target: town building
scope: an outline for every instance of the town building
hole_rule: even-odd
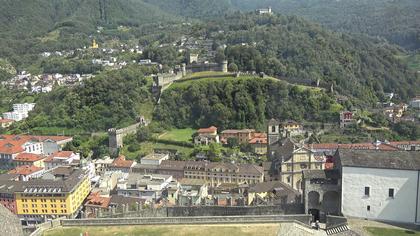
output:
[[[140,164],[145,165],[159,165],[163,162],[162,161],[170,159],[169,158],[169,154],[163,154],[153,153],[141,158]]]
[[[80,154],[72,152],[73,151],[59,151],[52,154],[44,160],[46,170],[47,170],[60,166],[69,165],[73,163],[74,162],[76,162],[80,161]]]
[[[303,171],[303,190],[304,188],[303,196],[305,207],[305,213],[313,215],[312,222],[320,221],[321,222],[326,222],[326,215],[341,215],[341,187],[340,183],[341,177],[338,169],[334,169],[333,162],[329,162],[328,161],[329,167],[323,170],[307,170]],[[333,161],[333,157],[328,155],[329,160]]]
[[[41,177],[45,171],[43,167],[39,167],[32,165],[21,165],[23,166],[18,166],[15,168],[9,171],[8,174],[13,174],[18,176],[19,181],[28,181],[31,179],[35,179]]]
[[[72,137],[60,136],[43,136],[21,135],[0,135],[0,169],[9,169],[14,167],[14,160],[19,154],[23,153],[27,153],[49,155],[62,149],[65,144],[72,141]]]
[[[46,157],[42,155],[38,154],[30,153],[21,153],[17,155],[13,161],[14,166],[21,166],[26,165],[40,167],[44,168],[44,160]]]
[[[340,128],[345,128],[356,123],[356,122],[354,118],[354,113],[350,111],[342,111],[344,112],[340,112]]]
[[[305,132],[305,131],[302,125],[299,123],[295,121],[291,120],[287,120],[285,121],[280,123],[280,128],[286,135],[291,137],[299,135],[303,135]]]
[[[276,205],[295,204],[301,203],[301,196],[300,192],[294,189],[288,185],[279,181],[271,181],[265,182],[258,183],[249,187],[247,198],[248,198],[249,205],[268,205],[272,204]]]
[[[116,190],[119,196],[134,197],[139,198],[149,202],[156,202],[162,198],[162,193],[164,189],[166,189],[173,179],[171,175],[161,175],[157,174],[149,175],[143,175],[134,173],[130,173],[127,178],[123,179],[118,182]]]
[[[21,190],[23,186],[23,182],[17,181],[13,181],[9,179],[4,179],[0,177],[0,205],[4,206],[6,208],[10,211],[15,214],[17,214],[17,210],[15,194],[16,191],[21,191]]]
[[[259,155],[266,155],[267,153],[267,135],[264,133],[254,133],[253,137],[250,141],[249,139],[249,145],[251,146],[252,150],[253,153]]]
[[[287,135],[283,135],[286,131],[281,129],[281,124],[275,120],[271,120],[268,124],[268,153],[267,155],[272,165],[270,172],[271,179],[279,180],[291,186],[298,191],[302,191],[302,171],[310,169],[324,169],[325,156],[321,155],[315,155],[315,152],[301,144],[296,142]]]
[[[420,220],[420,209],[418,197],[419,196],[420,152],[394,151],[362,150],[339,149],[335,155],[336,161],[336,167],[340,170],[341,176],[341,211],[344,216],[384,221],[419,224]]]
[[[11,119],[0,119],[0,127],[3,128],[7,128],[11,126],[15,121]]]
[[[420,109],[420,96],[416,96],[416,97],[410,100],[409,105],[411,108],[416,109]]]
[[[257,9],[256,12],[261,15],[266,14],[270,14],[271,16],[272,12],[272,8],[270,7],[269,7],[265,9]]]
[[[208,197],[208,187],[206,181],[201,179],[189,179],[185,178],[179,180],[180,188],[177,199],[177,205],[182,206],[189,206],[202,205],[203,201]]]
[[[103,159],[96,159],[92,161],[95,167],[95,171],[97,175],[100,175],[104,173],[109,170],[111,165],[113,161],[109,156],[108,156]]]
[[[13,111],[11,112],[7,112],[3,113],[3,118],[6,119],[10,119],[16,121],[20,121],[28,117],[28,113],[34,109],[35,105],[35,103],[25,103],[21,104],[13,104]]]
[[[184,177],[192,179],[200,179],[204,180],[211,186],[217,186],[224,183],[242,183],[253,184],[263,182],[264,178],[264,172],[262,167],[250,164],[238,164],[217,162],[187,161],[184,170]]]
[[[114,160],[110,166],[110,170],[113,171],[120,171],[124,173],[130,173],[132,168],[137,164],[135,161],[131,160],[126,160],[126,157],[122,155],[121,155],[115,159]]]
[[[91,189],[89,178],[82,170],[70,168],[67,174],[46,175],[40,178],[27,181],[22,189],[15,192],[16,196],[17,213],[21,220],[28,223],[43,222],[47,219],[62,217],[74,218],[82,208],[82,204],[86,197],[88,196]]]
[[[219,136],[217,132],[217,128],[213,126],[212,126],[208,128],[202,128],[197,131],[197,135],[194,138],[194,143],[200,145],[208,145],[211,143],[219,143]]]
[[[252,139],[255,132],[255,130],[253,129],[248,129],[236,130],[230,129],[232,130],[226,130],[222,131],[220,135],[220,139],[222,143],[227,143],[229,138],[233,138],[237,140],[239,144],[243,144],[250,143],[248,142]]]

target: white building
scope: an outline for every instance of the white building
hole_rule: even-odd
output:
[[[20,121],[28,117],[28,113],[34,109],[35,105],[35,103],[25,103],[21,104],[13,104],[13,111],[11,112],[7,112],[3,113],[3,117],[6,119],[12,119],[10,120]]]
[[[169,158],[169,154],[162,154],[155,153],[148,155],[142,158],[141,160],[141,164],[144,165],[160,165],[163,160],[168,160]]]
[[[416,97],[414,98],[409,102],[409,106],[412,108],[416,109],[420,109],[420,97]]]
[[[349,150],[339,149],[336,155],[337,166],[341,169],[342,176],[341,207],[342,214],[347,217],[354,217],[393,222],[412,223],[420,223],[420,196],[419,191],[420,184],[419,180],[420,172],[420,152],[392,151],[364,150]]]
[[[120,180],[117,185],[117,191],[119,196],[133,197],[143,199],[147,201],[155,201],[161,198],[163,190],[166,189],[173,180],[173,177],[170,175],[161,175],[157,174],[149,175],[142,175],[134,173],[130,173],[127,179]]]
[[[272,14],[272,8],[270,7],[266,9],[257,9],[257,13],[261,15],[264,14]]]

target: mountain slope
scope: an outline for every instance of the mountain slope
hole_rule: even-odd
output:
[[[333,30],[355,33],[364,33],[373,36],[380,36],[385,38],[408,49],[416,49],[420,48],[420,1],[416,0],[323,0],[231,0],[232,8],[248,11],[258,8],[271,6],[275,12],[288,15],[297,15],[318,22],[324,26]]]
[[[78,27],[78,30],[95,30],[97,25],[116,24],[137,24],[154,22],[158,22],[164,20],[170,20],[171,16],[152,5],[146,3],[141,0],[2,0],[0,6],[0,19],[1,37],[7,37],[19,35],[42,35],[58,27]]]
[[[225,54],[229,62],[237,65],[241,71],[251,71],[264,72],[274,76],[287,78],[292,81],[306,81],[315,84],[317,80],[329,87],[333,84],[336,90],[342,94],[351,95],[368,104],[373,104],[386,92],[397,92],[402,98],[406,99],[419,93],[420,83],[419,75],[408,69],[396,56],[400,51],[395,47],[380,40],[372,40],[371,38],[355,37],[347,34],[335,33],[295,16],[287,17],[279,15],[265,16],[250,13],[248,14],[235,14],[207,22],[204,30],[206,34],[213,35],[219,45],[228,44]]]

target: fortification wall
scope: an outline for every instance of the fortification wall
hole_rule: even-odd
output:
[[[93,226],[125,225],[156,225],[179,224],[219,224],[252,223],[270,223],[293,222],[299,222],[303,225],[309,225],[311,217],[310,215],[280,215],[258,216],[249,215],[251,216],[223,216],[201,217],[163,217],[141,218],[112,218],[90,219],[67,219],[61,220],[61,225],[64,227]]]
[[[128,135],[130,134],[134,134],[137,132],[137,128],[142,125],[144,125],[144,122],[140,122],[121,129],[117,129],[113,128],[108,130],[109,138],[109,144],[110,152],[114,155],[117,151],[119,147],[120,149],[123,145],[123,138]]]
[[[192,64],[188,65],[186,68],[187,73],[194,73],[206,71],[223,72],[227,73],[228,71],[227,65],[227,61],[225,61],[221,63],[210,63]]]

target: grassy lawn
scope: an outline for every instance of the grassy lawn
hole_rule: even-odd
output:
[[[398,55],[397,58],[401,59],[408,67],[416,71],[420,71],[420,53],[416,53],[418,54],[404,55],[406,54],[400,55]]]
[[[385,228],[369,227],[364,228],[373,236],[395,236],[414,235],[420,235],[420,232],[418,231],[407,230],[391,229]]]
[[[121,151],[121,153],[130,159],[136,159],[141,155],[146,155],[152,153],[154,148],[169,149],[175,149],[179,151],[180,152],[185,153],[186,156],[188,156],[193,152],[193,148],[174,145],[150,142],[143,142],[138,145],[138,149],[131,153],[128,149],[128,145],[125,145]]]
[[[42,235],[47,236],[78,236],[82,233],[87,232],[89,236],[132,236],[136,235],[149,236],[218,236],[226,235],[233,236],[242,236],[265,235],[265,236],[276,235],[279,228],[279,224],[255,224],[253,225],[182,225],[160,226],[124,226],[102,227],[63,228],[59,228],[54,230],[47,231]]]
[[[166,132],[160,136],[159,135],[159,139],[170,140],[179,141],[192,142],[192,136],[196,131],[196,130],[191,128],[188,128],[184,129],[173,129],[169,131]]]

